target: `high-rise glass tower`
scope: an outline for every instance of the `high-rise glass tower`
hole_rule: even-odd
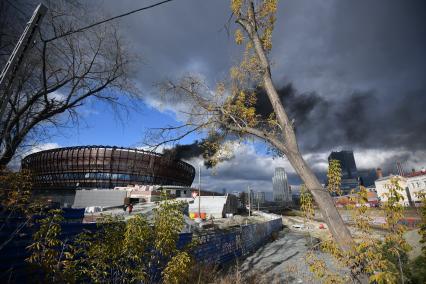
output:
[[[342,172],[341,189],[343,194],[349,194],[352,190],[356,190],[358,187],[358,180],[359,176],[354,157],[353,151],[340,151],[336,152],[332,152],[328,158],[329,164],[331,160],[337,160],[340,162],[341,172]]]
[[[273,178],[272,177],[273,187],[273,195],[274,201],[279,202],[281,202],[286,205],[291,202],[291,196],[290,189],[288,183],[287,175],[284,168],[280,167],[276,168],[275,167],[275,172]]]
[[[342,174],[342,179],[356,179],[358,178],[358,174],[356,165],[354,157],[353,151],[340,151],[338,152],[333,152],[329,155],[328,160],[330,163],[330,160],[336,160],[340,161],[340,163]]]

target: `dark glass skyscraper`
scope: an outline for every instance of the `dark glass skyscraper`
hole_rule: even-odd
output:
[[[329,155],[328,160],[330,163],[330,160],[336,160],[340,161],[340,164],[342,172],[342,179],[357,179],[358,177],[358,173],[354,157],[353,151],[341,151],[337,152],[333,152]]]
[[[332,152],[328,158],[329,164],[331,160],[338,160],[340,163],[342,175],[341,185],[341,189],[343,194],[349,194],[352,190],[356,190],[359,184],[358,181],[359,176],[354,157],[353,151],[341,151],[337,152]]]
[[[375,169],[366,169],[364,170],[358,170],[360,185],[367,187],[374,185],[374,183],[377,178],[377,174]]]

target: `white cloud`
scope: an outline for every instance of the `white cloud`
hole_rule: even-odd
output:
[[[21,159],[22,159],[28,155],[38,152],[42,151],[57,148],[61,146],[57,143],[51,142],[52,143],[48,143],[36,144],[24,149],[23,151],[16,155],[14,157],[10,162],[7,167],[12,170],[17,171],[20,169],[21,165]]]
[[[64,101],[66,97],[64,94],[59,91],[55,91],[53,92],[48,94],[48,96],[49,98],[59,102]]]
[[[272,184],[271,180],[275,167],[285,167],[290,174],[294,172],[287,160],[282,158],[276,158],[257,152],[253,144],[237,143],[233,143],[229,145],[233,152],[232,159],[221,162],[214,169],[207,169],[204,165],[201,170],[202,188],[209,190],[221,191],[224,187],[229,192],[246,190],[249,184],[253,189],[261,191],[272,191]],[[200,157],[189,160],[188,162],[195,166],[198,172],[198,165],[204,163]],[[193,186],[198,186],[198,174],[195,179]]]
[[[171,149],[172,147],[171,145],[167,145],[163,144],[153,149],[152,147],[148,146],[139,146],[135,148],[137,149],[147,151],[153,151],[157,153],[161,153],[166,149]]]
[[[38,144],[33,146],[24,154],[25,156],[33,153],[56,148],[58,148],[61,146],[57,143],[45,143],[41,144]]]
[[[426,165],[426,151],[419,150],[415,151],[410,151],[405,149],[399,148],[401,149],[366,149],[354,151],[355,160],[358,168],[360,169],[364,169],[382,167],[388,167],[395,168],[397,162],[400,162],[407,172],[412,168],[418,169]]]
[[[233,158],[220,163],[213,169],[208,169],[202,165],[201,176],[201,182],[202,188],[221,192],[225,187],[228,192],[247,190],[249,184],[254,190],[263,191],[272,191],[272,177],[276,167],[284,167],[289,175],[290,183],[295,183],[296,173],[286,158],[273,158],[272,156],[257,152],[253,144],[240,143],[233,143]],[[426,151],[416,151],[412,152],[401,149],[382,150],[374,149],[368,149],[366,150],[354,150],[355,161],[358,169],[373,169],[378,167],[382,167],[387,171],[393,171],[396,161],[401,162],[406,172],[413,168],[418,169],[426,165]],[[304,155],[304,158],[314,171],[320,173],[326,173],[328,166],[328,157],[331,152],[309,153]],[[196,167],[197,173],[193,186],[198,187],[198,165],[203,163],[202,159],[199,157],[187,161]]]

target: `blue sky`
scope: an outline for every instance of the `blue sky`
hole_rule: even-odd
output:
[[[61,129],[52,129],[51,133],[53,136],[52,141],[64,147],[68,146],[85,145],[108,145],[126,147],[139,147],[143,146],[144,133],[147,128],[164,127],[168,125],[176,125],[179,123],[175,118],[175,114],[169,111],[161,111],[153,107],[148,105],[142,100],[137,100],[130,102],[126,99],[125,103],[129,105],[128,112],[122,109],[114,110],[108,105],[100,102],[95,102],[82,107],[79,124],[74,127],[69,123],[68,127]],[[193,142],[197,138],[197,134],[193,134],[181,140],[180,144],[185,144]]]

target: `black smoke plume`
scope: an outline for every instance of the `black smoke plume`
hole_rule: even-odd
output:
[[[349,149],[391,149],[398,148],[414,150],[425,150],[426,133],[425,129],[426,123],[426,90],[413,91],[394,97],[391,101],[374,91],[356,91],[336,97],[324,98],[315,92],[301,93],[296,90],[292,84],[287,84],[277,90],[280,98],[291,120],[294,120],[299,145],[303,153],[312,153],[342,148]],[[172,149],[164,150],[164,153],[177,160],[181,159],[188,160],[195,157],[203,157],[207,168],[213,166],[208,158],[214,155],[215,151],[204,146],[205,142],[210,140],[206,138],[187,145],[177,145]],[[264,90],[256,89],[257,95],[256,110],[263,118],[267,118],[272,111],[272,107]],[[392,169],[395,161],[403,161],[409,157],[394,157],[382,165],[386,169]]]
[[[197,140],[190,144],[181,145],[179,144],[170,149],[164,149],[162,154],[175,161],[182,160],[189,160],[193,158],[200,157],[204,158],[204,166],[207,168],[213,168],[213,163],[211,157],[215,155],[217,151],[206,145],[206,142],[213,142],[212,137],[200,140]]]
[[[332,149],[336,147],[355,148],[396,148],[425,149],[426,134],[424,130],[426,125],[426,90],[411,91],[393,97],[390,101],[387,97],[378,95],[375,91],[357,91],[337,97],[325,98],[315,92],[299,93],[290,82],[277,90],[281,101],[288,114],[290,119],[294,121],[299,144],[304,151],[313,152]],[[256,107],[257,111],[263,118],[267,118],[272,111],[272,107],[264,90],[257,88],[257,100]]]
[[[372,148],[404,148],[412,150],[425,149],[424,144],[426,140],[426,132],[424,131],[426,124],[426,91],[407,92],[391,99],[378,95],[375,91],[358,92],[342,97],[340,101],[333,102],[332,112],[323,123],[328,127],[335,127],[336,129],[333,139],[342,144],[346,144],[353,147]]]
[[[304,124],[307,120],[311,112],[320,108],[326,110],[328,106],[327,102],[316,93],[315,92],[303,93],[298,93],[291,83],[285,85],[277,90],[280,100],[284,106],[291,120],[294,120],[299,126]],[[260,114],[263,118],[267,118],[272,111],[273,111],[272,106],[264,90],[260,88],[256,88],[257,97],[257,101],[255,106],[258,114]]]
[[[173,148],[169,149],[165,149],[163,150],[163,154],[169,157],[174,160],[188,160],[192,158],[201,156],[202,155],[204,151],[203,146],[203,141],[199,141],[197,140],[191,144],[182,145],[178,144]]]

